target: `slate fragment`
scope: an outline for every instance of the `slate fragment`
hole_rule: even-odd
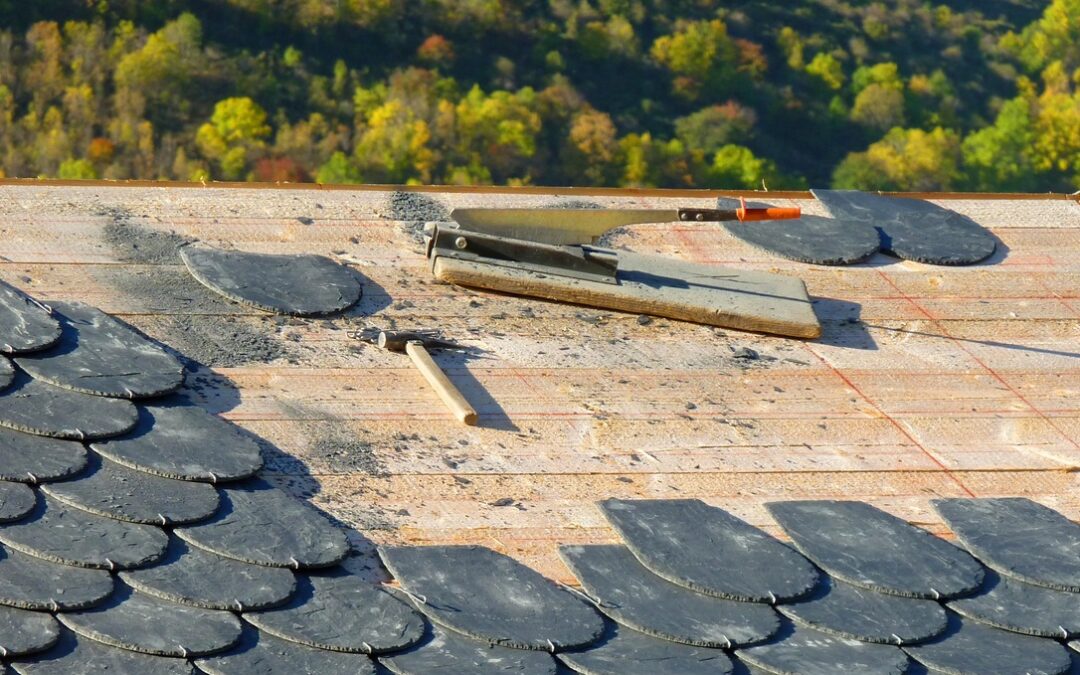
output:
[[[709,506],[699,500],[611,500],[600,502],[601,511],[639,561],[652,572],[674,583],[708,595],[750,602],[782,602],[800,597],[811,591],[818,582],[818,572],[805,558],[766,533],[721,509]]]
[[[6,388],[14,382],[15,372],[16,372],[13,364],[7,359],[0,355],[0,391]]]
[[[784,258],[810,264],[833,265],[843,265],[856,263],[871,256],[879,250],[881,242],[877,231],[871,224],[850,220],[843,220],[803,214],[800,219],[741,223],[737,222],[723,222],[722,226],[734,236],[754,247]],[[720,209],[737,208],[740,204],[737,200],[722,198],[717,201]]]
[[[365,655],[317,649],[280,639],[246,626],[237,646],[224,653],[196,660],[199,670],[210,675],[290,675],[304,673],[323,675],[375,675],[377,671],[373,661]]]
[[[905,653],[895,646],[862,642],[825,633],[806,627],[792,624],[786,627],[776,639],[768,643],[737,650],[736,655],[746,663],[771,673],[807,675],[836,675],[842,673],[857,673],[861,675],[900,675],[906,672],[909,666],[909,661]]]
[[[1080,594],[1033,585],[988,571],[986,581],[978,594],[949,602],[948,607],[966,618],[995,627],[1015,632],[1042,637],[1064,639],[1080,636]]]
[[[425,634],[425,621],[418,612],[386,591],[340,570],[299,576],[297,591],[285,606],[245,614],[245,619],[265,633],[305,645],[329,650],[373,654],[399,651],[419,642]]]
[[[935,601],[886,594],[852,585],[826,576],[815,594],[790,604],[778,605],[777,610],[796,622],[820,631],[862,641],[896,645],[920,642],[941,634],[947,627],[948,620],[945,610]]]
[[[700,594],[662,579],[644,568],[625,546],[618,545],[560,546],[560,555],[604,614],[635,631],[660,639],[702,647],[726,648],[763,642],[780,628],[780,618],[768,605],[728,600]]]
[[[965,547],[985,564],[1003,574],[1027,583],[1065,591],[1080,592],[1080,526],[1056,511],[1026,498],[994,498],[990,499],[949,499],[935,500],[931,503]]]
[[[24,373],[18,373],[12,386],[0,392],[0,426],[27,433],[56,438],[82,441],[120,435],[133,428],[137,420],[137,411],[130,401],[89,395],[59,388],[31,378]]]
[[[21,675],[148,675],[189,675],[195,671],[185,659],[157,657],[105,645],[90,639],[78,637],[69,630],[62,629],[59,640],[53,648],[36,656],[18,660],[11,663],[12,670]]]
[[[51,314],[49,308],[10,285],[0,281],[0,354],[17,354],[31,352],[47,348],[57,342],[60,338],[61,331],[59,323]]]
[[[175,529],[174,533],[190,544],[224,556],[255,564],[299,569],[329,567],[344,559],[349,550],[345,534],[322,516],[293,497],[261,479],[252,479],[220,487],[221,505],[216,515],[209,520]]]
[[[68,505],[102,516],[130,522],[165,526],[196,522],[208,518],[218,509],[219,499],[216,490],[208,484],[163,478],[132,469],[95,455],[90,458],[88,468],[80,475],[69,480],[45,485],[41,488],[45,494]]]
[[[66,478],[75,475],[85,467],[87,460],[87,454],[83,445],[79,443],[39,436],[0,427],[0,479],[33,484]]]
[[[194,547],[175,537],[170,537],[168,549],[164,557],[152,566],[120,572],[119,576],[130,586],[143,593],[171,601],[208,609],[243,611],[264,609],[282,604],[294,593],[296,582],[293,573],[287,569],[256,565],[225,557]]]
[[[557,658],[584,675],[727,675],[734,672],[734,666],[731,660],[722,650],[676,643],[646,635],[628,628],[614,626],[604,640],[584,650],[561,653]]]
[[[129,434],[91,444],[94,450],[116,462],[135,469],[169,478],[213,483],[239,480],[251,477],[263,466],[258,444],[232,424],[198,406],[171,402],[140,406],[138,424]]]
[[[963,619],[952,613],[949,629],[941,636],[923,644],[902,647],[911,657],[928,668],[951,675],[966,675],[980,673],[993,673],[997,675],[1062,675],[1070,670],[1071,660],[1063,645],[1050,640],[1006,631]]]
[[[165,551],[168,538],[162,530],[153,526],[129,523],[99,516],[63,504],[40,494],[35,508],[26,518],[12,523],[0,525],[0,541],[9,547],[30,555],[66,565],[103,569],[125,569],[147,565],[159,559]]]
[[[481,546],[435,546],[413,547],[379,547],[380,557],[390,572],[413,597],[422,599],[417,605],[418,609],[433,621],[467,636],[499,645],[552,652],[587,645],[598,639],[604,633],[604,620],[593,608],[578,597],[531,569],[506,556]]]
[[[314,316],[334,313],[348,308],[360,299],[362,288],[353,271],[321,255],[277,255],[218,250],[203,246],[187,246],[180,249],[181,256],[193,277],[212,290],[234,301],[275,313],[303,316]]]
[[[430,627],[430,638],[403,653],[380,657],[379,662],[396,675],[429,675],[433,673],[440,675],[555,675],[557,671],[555,659],[550,655],[539,651],[514,649],[495,645],[469,638],[436,625]]]
[[[983,581],[984,569],[974,558],[952,544],[864,502],[822,500],[773,502],[764,505],[801,552],[829,574],[854,585],[886,593],[916,598],[947,599],[968,593],[978,588]]]
[[[32,489],[21,483],[0,480],[0,523],[16,521],[28,515],[36,504],[36,495]]]
[[[55,303],[54,309],[63,329],[60,341],[50,349],[17,357],[15,362],[34,378],[67,389],[87,394],[132,399],[158,396],[175,390],[181,386],[184,377],[183,366],[165,350],[109,315],[93,307],[80,303]]]
[[[35,653],[48,649],[56,643],[59,638],[59,626],[49,613],[32,611],[4,606],[0,606],[0,655],[6,658]]]
[[[0,545],[0,604],[26,609],[42,611],[67,611],[89,607],[99,603],[111,594],[113,589],[113,579],[109,573],[102,570],[86,569],[47,561]]]

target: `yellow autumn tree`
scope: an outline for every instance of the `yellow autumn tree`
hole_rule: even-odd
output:
[[[201,126],[196,135],[196,144],[203,155],[218,165],[222,179],[235,180],[245,177],[250,162],[258,151],[265,147],[265,139],[272,133],[267,121],[267,114],[258,104],[248,97],[234,97],[217,102],[209,122]]]

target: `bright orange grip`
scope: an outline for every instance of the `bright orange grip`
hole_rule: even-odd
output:
[[[779,208],[748,208],[744,205],[737,209],[738,219],[742,222],[777,220],[797,219],[801,217],[801,207]]]

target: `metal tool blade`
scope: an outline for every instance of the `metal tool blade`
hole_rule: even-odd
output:
[[[450,217],[465,229],[504,237],[557,245],[578,245],[595,243],[600,236],[614,228],[637,224],[674,222],[679,220],[679,212],[675,210],[639,209],[501,209],[466,208],[453,210]]]

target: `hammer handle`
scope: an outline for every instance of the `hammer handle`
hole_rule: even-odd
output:
[[[478,415],[465,398],[435,362],[420,341],[408,341],[405,346],[406,352],[420,372],[453,414],[458,421],[471,426],[476,424]]]

